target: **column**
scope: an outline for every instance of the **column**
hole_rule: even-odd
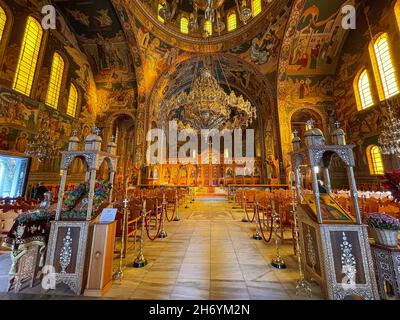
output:
[[[58,201],[56,215],[55,220],[59,220],[60,218],[61,211],[64,195],[65,188],[68,170],[69,169],[62,169],[62,176],[60,184],[60,187],[58,195]]]
[[[301,185],[300,174],[300,170],[299,168],[295,168],[294,172],[295,174],[296,192],[297,200],[298,204],[301,204]]]
[[[94,168],[90,169],[90,182],[88,198],[87,220],[88,221],[92,220],[91,219],[91,215],[93,208],[93,203],[94,193],[96,178],[96,170],[97,169]]]
[[[109,198],[109,203],[111,203],[113,199],[114,182],[115,172],[116,171],[111,171],[110,174],[109,183],[111,184],[112,188],[110,191]],[[126,184],[125,187],[127,188]]]
[[[323,166],[323,171],[324,181],[325,187],[328,193],[330,194],[332,193],[331,184],[329,169],[330,168],[324,167]]]
[[[358,200],[358,193],[356,183],[355,181],[354,170],[352,166],[347,166],[346,168],[347,172],[350,189],[351,196],[353,201],[354,208],[356,219],[358,224],[362,225],[362,221]]]
[[[318,181],[317,174],[313,166],[311,166],[312,184],[315,197],[315,199],[317,214],[318,223],[321,224],[323,223],[321,210],[320,201],[320,194],[318,185]]]

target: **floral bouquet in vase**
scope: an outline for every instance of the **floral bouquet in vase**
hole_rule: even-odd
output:
[[[372,213],[367,216],[366,221],[367,225],[372,229],[376,242],[381,245],[393,247],[396,247],[398,243],[398,232],[400,229],[400,221],[397,219],[387,214],[383,213]]]

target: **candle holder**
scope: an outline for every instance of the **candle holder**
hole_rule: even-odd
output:
[[[123,202],[124,203],[123,216],[122,236],[121,237],[121,245],[119,263],[119,267],[117,271],[113,274],[113,279],[121,281],[123,277],[123,263],[125,247],[126,235],[126,230],[127,210],[127,205],[129,201],[126,197]]]

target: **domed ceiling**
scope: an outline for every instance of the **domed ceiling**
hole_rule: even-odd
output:
[[[132,11],[140,22],[156,36],[168,44],[190,52],[207,52],[224,51],[247,41],[266,28],[280,13],[284,7],[291,4],[293,0],[280,0],[268,1],[260,0],[260,11],[255,14],[250,5],[250,1],[238,0],[138,0],[131,3]],[[213,21],[209,27],[205,26],[207,20]],[[234,15],[233,20],[228,21],[230,15]]]

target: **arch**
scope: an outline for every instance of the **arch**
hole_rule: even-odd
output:
[[[46,99],[46,104],[56,109],[58,108],[61,89],[64,77],[65,63],[64,59],[58,52],[54,52],[52,63],[50,76]]]
[[[397,23],[399,30],[400,32],[400,0],[397,0],[394,7],[394,12]]]
[[[13,24],[13,15],[8,6],[1,0],[0,1],[0,66],[2,65],[4,56],[4,53],[7,47],[11,29]]]
[[[4,9],[3,8],[2,4],[0,2],[0,42],[2,41],[3,37],[4,34],[6,30],[5,31],[6,27],[8,18],[6,13]]]
[[[38,61],[43,38],[43,30],[39,22],[33,16],[28,16],[26,24],[19,57],[12,88],[16,91],[25,95],[30,96],[31,94],[34,77],[37,69]]]
[[[237,27],[237,16],[235,12],[236,11],[232,11],[228,14],[227,19],[227,29],[230,33],[230,31],[234,31]]]
[[[299,137],[301,137],[304,142],[304,134],[306,130],[308,130],[306,122],[312,118],[316,121],[315,126],[323,129],[324,132],[326,132],[324,125],[325,123],[325,117],[319,109],[311,107],[305,107],[301,108],[295,110],[289,114],[291,133],[292,135],[295,129],[298,133]]]
[[[385,173],[383,160],[380,148],[376,145],[371,145],[369,146],[368,146],[366,151],[367,153],[367,157],[371,176],[372,175],[382,175]]]
[[[353,86],[357,104],[358,110],[361,110],[366,109],[374,105],[374,101],[373,100],[370,80],[368,72],[366,68],[363,68],[358,74],[355,78]]]
[[[380,100],[382,101],[391,97],[399,93],[399,88],[398,84],[397,73],[395,69],[393,61],[393,57],[390,46],[389,41],[389,35],[386,33],[380,33],[370,44],[369,49],[373,68],[377,84],[379,96]]]

